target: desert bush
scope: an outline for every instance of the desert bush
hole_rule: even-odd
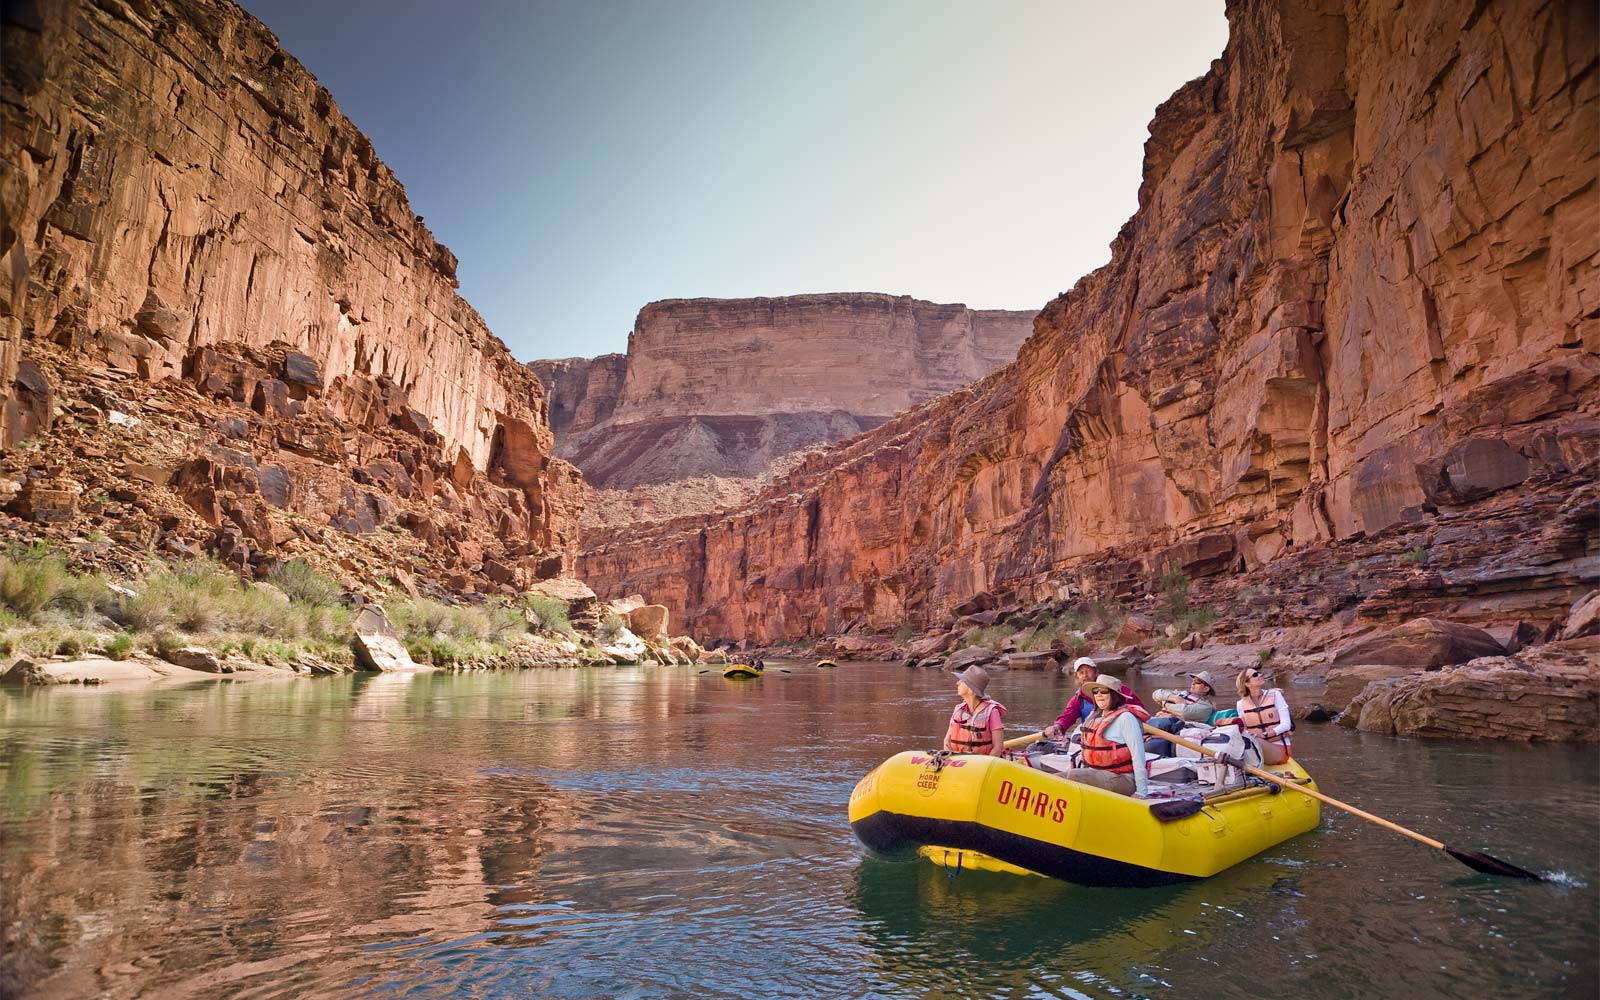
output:
[[[133,635],[128,633],[119,633],[102,644],[102,650],[107,657],[114,660],[124,660],[137,648],[137,641]]]
[[[110,596],[104,580],[96,574],[73,574],[65,561],[47,545],[40,544],[25,548],[14,547],[0,558],[0,603],[22,619],[35,619],[48,609],[56,609],[77,616],[92,614]]]
[[[607,637],[614,637],[620,634],[626,627],[626,622],[621,616],[614,613],[608,613],[602,619],[599,629],[601,635]]]
[[[534,612],[539,619],[543,629],[570,637],[575,636],[575,631],[570,623],[567,604],[558,598],[536,594],[526,594],[523,598],[524,605]]]
[[[327,606],[340,604],[344,595],[344,590],[340,583],[330,577],[318,572],[304,559],[296,558],[284,562],[269,573],[267,581],[280,590],[293,601],[306,604]]]
[[[1429,563],[1430,551],[1426,545],[1418,545],[1407,550],[1400,555],[1400,559],[1414,565],[1425,566]]]
[[[465,642],[476,642],[497,646],[507,644],[516,634],[526,632],[526,624],[519,613],[513,609],[500,606],[475,607],[462,605],[447,605],[424,597],[390,603],[386,609],[391,621],[405,639],[442,638]]]
[[[1012,628],[1003,625],[975,626],[965,634],[962,640],[963,645],[968,646],[995,647],[1014,632]]]
[[[918,634],[916,629],[909,624],[903,624],[896,629],[893,637],[894,641],[897,645],[903,645],[907,643]]]

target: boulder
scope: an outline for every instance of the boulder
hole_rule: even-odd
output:
[[[996,652],[988,648],[977,646],[963,648],[951,656],[946,661],[946,667],[951,671],[960,671],[971,665],[981,665],[996,661],[999,657]]]
[[[648,645],[625,626],[605,640],[600,646],[600,651],[616,665],[637,665],[650,651]]]
[[[558,598],[566,602],[570,606],[577,603],[594,602],[596,598],[595,592],[579,580],[567,578],[556,578],[536,582],[525,591],[526,594]]]
[[[1325,690],[1323,696],[1323,704],[1335,711],[1343,711],[1359,693],[1374,681],[1406,676],[1416,672],[1418,668],[1406,665],[1382,664],[1351,664],[1331,667],[1328,672]]]
[[[78,484],[67,481],[47,480],[40,479],[24,483],[13,500],[7,506],[7,510],[18,517],[40,524],[60,524],[72,521],[77,513],[78,498],[83,489]]]
[[[362,607],[355,618],[352,648],[358,662],[365,671],[389,672],[421,669],[410,656],[400,637],[380,607],[369,604]]]
[[[1594,635],[1600,632],[1600,590],[1594,590],[1574,604],[1570,610],[1565,623],[1559,637],[1564,640]]]
[[[611,612],[625,617],[634,610],[645,606],[646,602],[641,595],[633,594],[620,599],[614,600],[606,604]]]
[[[960,638],[954,630],[925,636],[910,643],[906,648],[906,654],[908,658],[920,659],[949,650]]]
[[[1469,625],[1429,618],[1417,618],[1390,630],[1361,639],[1339,650],[1329,666],[1335,667],[1357,664],[1382,664],[1427,669],[1466,662],[1479,657],[1504,655],[1506,651],[1489,633]]]
[[[233,672],[232,666],[223,662],[216,654],[201,646],[191,645],[182,647],[158,649],[157,654],[162,660],[184,668],[211,673],[228,673]]]
[[[671,638],[669,642],[669,646],[687,659],[689,663],[699,662],[704,655],[704,651],[697,641],[689,636],[685,635]]]
[[[1056,659],[1052,653],[1047,651],[1037,651],[1033,652],[1014,652],[1004,655],[1000,659],[1008,668],[1020,670],[1044,670],[1055,669],[1057,665]]]
[[[648,640],[663,642],[667,640],[668,609],[664,606],[651,604],[637,607],[626,613],[628,628],[636,634]]]
[[[157,681],[163,677],[161,673],[144,664],[132,660],[123,661],[95,658],[67,661],[36,661],[21,657],[0,673],[0,683],[32,685],[92,684]]]
[[[1139,615],[1129,615],[1122,625],[1112,644],[1119,647],[1143,644],[1153,639],[1156,633],[1156,623],[1150,618]]]
[[[1497,656],[1476,659],[1466,664],[1372,682],[1354,700],[1338,720],[1341,725],[1386,734],[1457,739],[1498,739],[1512,741],[1600,742],[1600,636],[1589,636],[1534,647],[1515,657]]]
[[[992,609],[998,606],[998,600],[992,592],[984,591],[974,595],[966,601],[954,607],[951,612],[958,618],[963,617]]]

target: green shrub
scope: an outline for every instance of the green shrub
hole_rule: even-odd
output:
[[[136,641],[133,635],[126,633],[119,633],[103,644],[102,648],[105,655],[109,658],[115,660],[124,660],[136,649]]]
[[[896,629],[894,636],[894,642],[898,645],[904,645],[917,635],[917,630],[909,624],[903,624]]]
[[[526,631],[526,624],[518,611],[500,606],[476,607],[461,605],[447,605],[425,598],[417,598],[392,603],[385,608],[390,620],[405,638],[446,638],[463,642],[473,642],[504,646],[513,636]]]
[[[58,655],[70,657],[77,657],[82,654],[86,645],[82,636],[77,634],[69,633],[61,638],[57,644],[54,652]]]
[[[339,582],[317,571],[303,559],[296,558],[283,563],[269,573],[267,581],[287,595],[293,601],[313,605],[339,605],[342,601],[345,591]]]
[[[614,613],[608,613],[603,617],[599,629],[600,634],[607,637],[615,637],[626,628],[626,622],[621,616]]]
[[[968,646],[995,647],[1013,632],[1010,627],[999,625],[973,627],[963,637],[962,644]]]
[[[15,547],[0,559],[0,603],[22,619],[33,619],[47,609],[56,609],[78,616],[90,614],[107,601],[109,592],[102,577],[92,574],[74,574],[68,567],[66,562],[47,545],[39,544],[27,548]]]
[[[570,623],[567,603],[558,598],[536,594],[525,594],[522,599],[525,606],[532,610],[539,620],[543,629],[569,637],[575,636],[575,631]]]
[[[1420,566],[1425,566],[1429,563],[1430,551],[1426,545],[1419,545],[1405,551],[1400,557],[1403,561]]]

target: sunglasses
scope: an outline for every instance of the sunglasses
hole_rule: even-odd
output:
[[[1257,670],[1250,670],[1247,675],[1247,679],[1259,679],[1263,677],[1262,673]]]

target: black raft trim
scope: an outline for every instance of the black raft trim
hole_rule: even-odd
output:
[[[927,845],[974,851],[1044,875],[1087,886],[1124,887],[1146,887],[1196,881],[1198,877],[1159,870],[1110,859],[993,828],[974,822],[932,819],[880,811],[852,823],[853,831],[868,848],[881,853],[893,853]]]

